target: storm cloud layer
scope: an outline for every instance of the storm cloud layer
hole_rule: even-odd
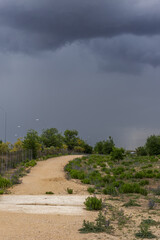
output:
[[[14,1],[9,0],[0,2],[0,25],[1,35],[0,40],[2,49],[7,49],[24,51],[26,50],[31,51],[53,49],[75,41],[95,39],[100,38],[109,38],[125,34],[131,34],[139,36],[153,36],[160,33],[160,8],[159,1],[155,0],[124,0],[120,1],[116,0],[91,0],[48,0],[22,1],[16,0]]]
[[[160,66],[160,4],[159,0],[65,0],[0,0],[0,77],[1,81],[0,96],[0,105],[4,107],[9,114],[8,123],[8,136],[12,142],[16,131],[16,124],[24,125],[21,134],[29,128],[35,128],[39,129],[50,127],[56,127],[62,130],[69,128],[77,128],[83,137],[89,138],[92,144],[96,142],[98,137],[105,138],[111,135],[117,139],[118,144],[131,148],[143,143],[147,134],[158,133],[160,115],[157,105],[160,99],[158,90],[160,86],[159,80]],[[38,128],[34,120],[37,116],[41,120]],[[3,136],[3,120],[0,124],[1,134]]]

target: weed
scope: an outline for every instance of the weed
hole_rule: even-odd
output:
[[[138,238],[140,238],[145,239],[143,238],[152,239],[157,237],[150,231],[149,232],[149,228],[150,226],[148,224],[143,222],[143,223],[140,224],[140,231],[134,235]]]
[[[126,207],[135,206],[142,206],[138,204],[137,204],[135,200],[130,199],[127,203],[126,203],[122,205]]]
[[[92,222],[86,221],[84,219],[83,224],[81,229],[79,229],[80,234],[81,233],[89,233],[94,232],[92,233],[102,232],[111,233],[113,229],[114,228],[110,226],[110,221],[106,219],[106,218],[102,213],[100,210],[98,217],[95,221],[96,222]]]
[[[160,222],[156,222],[156,221],[150,218],[147,219],[142,221],[142,224],[146,224],[150,226],[155,226],[160,225]]]
[[[156,189],[152,189],[153,193],[158,196],[160,196],[160,187],[159,185]]]
[[[150,210],[154,209],[155,205],[155,201],[152,199],[150,199],[148,203],[148,206]]]
[[[55,194],[51,191],[49,191],[45,193],[48,194],[52,195]]]

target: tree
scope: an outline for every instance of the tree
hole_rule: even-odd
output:
[[[97,142],[94,149],[96,153],[103,154],[109,154],[111,153],[113,148],[115,145],[112,137],[110,136],[109,135],[109,139],[105,141],[103,141]]]
[[[68,147],[69,150],[73,150],[76,145],[77,147],[77,141],[78,131],[76,130],[66,130],[64,133],[65,138],[64,136],[64,141]]]
[[[146,156],[147,154],[146,148],[142,146],[141,146],[137,148],[136,149],[136,154],[139,156]]]
[[[0,145],[0,153],[6,153],[10,151],[10,143],[9,142],[3,143],[5,142],[1,142]]]
[[[148,137],[145,145],[147,153],[150,155],[159,155],[160,153],[160,136],[150,135],[152,136]]]
[[[22,138],[18,138],[16,142],[14,144],[12,150],[11,148],[11,152],[21,151],[23,149],[23,145]]]
[[[39,150],[41,149],[40,138],[38,135],[37,131],[31,129],[31,130],[28,131],[26,136],[24,138],[23,144],[23,148],[27,150],[32,150],[34,160],[35,159],[36,159],[38,151]]]
[[[61,148],[63,145],[63,137],[59,132],[58,134],[58,130],[55,128],[51,128],[49,129],[43,130],[41,137],[41,140],[44,145],[44,146],[48,148],[52,146]]]
[[[113,151],[111,153],[111,159],[114,160],[119,160],[117,161],[122,160],[123,160],[125,151],[124,150],[123,148],[119,148],[113,147]]]
[[[93,150],[93,147],[86,143],[84,145],[84,153],[88,154],[92,154]]]
[[[110,135],[108,140],[103,142],[103,151],[102,149],[103,153],[104,154],[110,154],[112,152],[113,148],[115,145],[112,137]]]
[[[94,151],[99,154],[103,154],[103,141],[98,141],[100,142],[97,142],[94,148]]]

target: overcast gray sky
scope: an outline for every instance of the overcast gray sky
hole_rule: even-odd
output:
[[[27,130],[32,128],[39,131],[44,128],[55,127],[62,132],[66,129],[77,129],[80,136],[92,144],[111,135],[114,139],[117,145],[132,149],[144,143],[148,135],[155,134],[160,134],[160,8],[160,0],[49,0],[0,0],[0,106],[7,111],[7,140],[13,142],[19,137],[24,136]],[[0,110],[0,138],[4,140],[4,112]]]

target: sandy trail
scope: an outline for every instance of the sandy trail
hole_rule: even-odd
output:
[[[69,156],[65,156],[53,158],[43,161],[38,162],[37,164],[31,171],[27,176],[23,177],[23,179],[22,184],[14,186],[11,190],[10,188],[11,194],[22,195],[42,195],[46,193],[47,191],[51,191],[56,194],[60,194],[62,195],[67,194],[67,188],[69,188],[73,189],[73,193],[81,195],[88,194],[87,189],[87,187],[73,180],[67,180],[65,176],[64,167],[70,160],[72,160],[77,157],[83,157],[80,155],[74,155]]]
[[[85,235],[78,232],[78,229],[82,227],[83,219],[92,221],[98,216],[96,212],[85,211],[83,203],[88,194],[87,187],[76,181],[72,180],[68,180],[65,178],[64,167],[69,161],[80,156],[76,155],[77,156],[66,156],[49,159],[38,163],[31,171],[28,175],[23,178],[22,184],[15,186],[10,189],[11,195],[0,196],[0,240],[68,240],[85,240],[90,239],[95,240],[102,239],[111,240],[113,239],[118,240],[118,238],[105,234],[89,234]],[[72,188],[74,195],[68,195],[66,191],[67,188]],[[44,194],[47,191],[51,191],[56,194],[49,196]]]

